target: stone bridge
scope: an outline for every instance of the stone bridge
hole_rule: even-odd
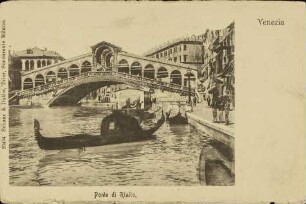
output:
[[[190,82],[190,89],[193,96],[196,92],[197,76],[197,69],[192,66],[183,64],[167,62],[151,58],[141,56],[122,51],[120,47],[107,42],[101,42],[91,47],[92,52],[52,64],[44,67],[22,72],[22,91],[10,95],[11,102],[17,99],[28,99],[37,96],[48,95],[48,106],[59,105],[71,105],[76,103],[89,93],[103,86],[114,84],[127,84],[139,89],[147,91],[157,89],[188,95],[189,89],[188,79]]]

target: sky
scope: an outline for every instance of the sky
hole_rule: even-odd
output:
[[[36,46],[40,48],[46,48],[56,51],[66,58],[77,56],[91,51],[90,46],[102,41],[106,41],[114,44],[120,47],[125,51],[137,54],[142,54],[151,48],[168,41],[181,37],[202,34],[207,29],[222,29],[234,21],[230,5],[222,4],[222,8],[215,5],[215,3],[200,2],[191,4],[186,2],[95,2],[33,2],[27,1],[15,3],[14,1],[4,4],[7,27],[8,43],[12,50],[18,51]],[[223,12],[220,16],[220,8]]]

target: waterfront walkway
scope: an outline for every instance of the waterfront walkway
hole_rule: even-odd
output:
[[[230,111],[229,116],[230,123],[229,125],[225,125],[224,120],[222,123],[218,122],[213,122],[213,116],[212,109],[209,107],[208,106],[206,101],[204,101],[200,103],[195,104],[197,105],[195,106],[194,106],[192,111],[188,113],[189,117],[193,118],[195,120],[199,123],[204,124],[202,125],[208,126],[219,131],[231,136],[234,137],[235,117],[235,111]],[[225,116],[223,113],[223,121],[225,117]],[[219,118],[219,111],[218,113],[218,120]]]

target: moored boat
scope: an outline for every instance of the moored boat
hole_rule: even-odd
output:
[[[174,117],[170,117],[170,112],[166,113],[166,120],[171,124],[188,124],[188,120],[186,115],[185,117],[180,113],[182,112],[178,112]]]
[[[116,111],[111,114],[103,118],[101,125],[101,131],[100,135],[80,134],[75,135],[71,136],[57,137],[47,137],[42,135],[39,121],[34,118],[34,125],[35,137],[40,148],[46,150],[54,150],[71,149],[105,145],[142,141],[156,138],[153,133],[158,130],[165,121],[164,115],[162,114],[161,118],[153,125],[149,127],[145,128],[141,126],[138,120],[134,117],[121,111]]]

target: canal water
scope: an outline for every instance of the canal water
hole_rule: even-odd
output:
[[[100,130],[100,124],[103,117],[110,113],[110,111],[97,107],[74,107],[40,108],[25,109],[10,107],[10,114],[9,126],[10,138],[9,166],[10,176],[10,185],[19,186],[39,186],[43,185],[54,186],[88,185],[95,186],[120,185],[140,185],[138,186],[151,185],[165,186],[174,185],[200,185],[199,176],[199,157],[203,146],[207,144],[208,136],[198,131],[189,125],[170,125],[166,123],[155,133],[156,139],[142,142],[94,147],[90,147],[83,150],[79,149],[67,150],[41,150],[38,146],[34,137],[33,120],[38,119],[41,124],[42,132],[45,136],[54,137],[69,135],[80,133],[99,134]]]

